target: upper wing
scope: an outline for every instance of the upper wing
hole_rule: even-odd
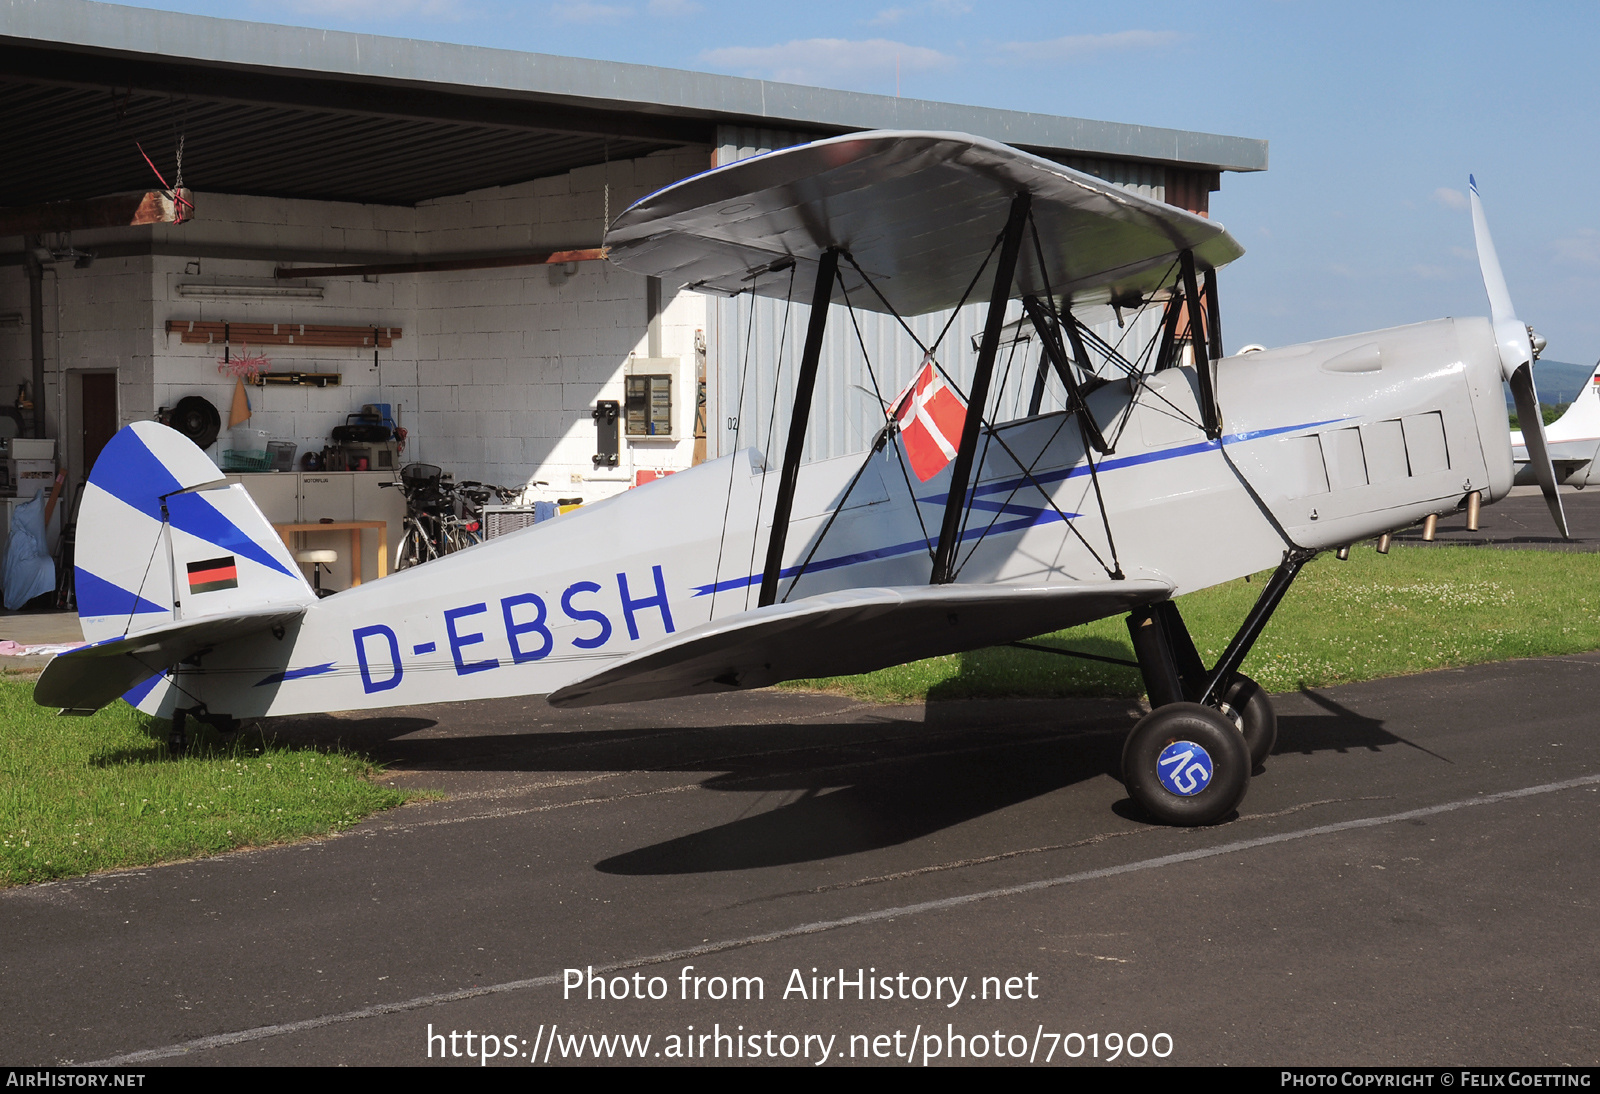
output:
[[[960,652],[1033,636],[1079,624],[1167,598],[1174,588],[1166,582],[1145,579],[1023,587],[983,585],[948,585],[846,590],[745,612],[684,631],[593,676],[551,693],[548,701],[557,706],[581,706],[756,688],[785,680],[859,673],[926,657]]]
[[[918,314],[959,304],[1006,220],[1011,199],[1028,190],[1049,271],[1041,273],[1031,240],[1022,249],[1012,294],[1070,294],[1075,304],[1139,298],[1157,289],[1181,249],[1192,249],[1200,266],[1221,267],[1244,252],[1219,224],[1047,160],[983,138],[957,133],[876,131],[823,140],[743,160],[676,183],[639,201],[616,219],[605,236],[611,259],[629,270],[723,293],[746,291],[809,302],[819,255],[832,246],[848,251],[901,315]],[[852,304],[871,310],[887,310],[846,263],[839,267]],[[987,299],[993,275],[992,262],[971,292],[971,300]]]

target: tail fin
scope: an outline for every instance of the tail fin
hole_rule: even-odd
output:
[[[271,605],[289,606],[314,602],[315,596],[276,532],[241,486],[222,486],[223,474],[200,449],[172,429],[147,421],[127,425],[107,444],[95,463],[81,502],[75,553],[76,594],[85,638],[92,641],[134,633],[178,621],[248,611]],[[197,490],[215,483],[218,489]]]
[[[1546,427],[1546,442],[1553,444],[1561,442],[1579,440],[1592,440],[1600,436],[1600,365],[1597,365],[1590,378],[1584,383],[1563,415]]]

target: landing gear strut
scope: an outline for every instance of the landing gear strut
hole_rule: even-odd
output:
[[[186,732],[186,725],[189,711],[185,709],[178,709],[173,712],[171,732],[169,738],[169,752],[173,758],[181,757],[186,751],[188,744]]]
[[[1246,790],[1251,773],[1263,763],[1276,741],[1276,716],[1264,691],[1238,669],[1298,573],[1316,552],[1289,550],[1217,664],[1207,671],[1174,602],[1162,602],[1134,611],[1127,621],[1153,710],[1132,730],[1123,753],[1123,779],[1131,797],[1158,819],[1170,824],[1201,825],[1219,821],[1236,809]]]
[[[179,708],[174,710],[172,720],[172,728],[169,738],[169,752],[173,758],[181,757],[186,751],[189,744],[186,729],[190,718],[208,725],[223,735],[231,734],[239,728],[240,721],[232,716],[211,714],[204,706],[189,708]]]

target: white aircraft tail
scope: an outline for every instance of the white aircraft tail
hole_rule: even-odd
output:
[[[1546,429],[1547,441],[1553,444],[1568,441],[1600,439],[1600,364],[1596,365],[1593,376],[1585,383],[1563,415]]]
[[[105,446],[91,473],[80,506],[75,554],[76,595],[85,639],[95,641],[129,635],[176,622],[255,612],[268,607],[292,608],[312,603],[316,598],[283,542],[241,485],[222,486],[223,474],[202,451],[177,432],[147,420],[126,426]]]

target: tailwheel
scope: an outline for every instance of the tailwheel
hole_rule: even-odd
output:
[[[186,725],[189,712],[185,709],[178,709],[173,713],[168,744],[170,756],[175,759],[183,756],[188,746],[188,740],[186,732]]]
[[[1242,674],[1236,674],[1234,681],[1225,692],[1221,703],[1220,712],[1231,721],[1242,734],[1249,751],[1252,773],[1261,768],[1275,745],[1277,736],[1277,721],[1275,712],[1265,691],[1253,680]]]
[[[1251,755],[1244,738],[1231,719],[1208,707],[1185,702],[1160,706],[1138,722],[1125,743],[1122,760],[1124,782],[1130,797],[1162,823],[1185,826],[1214,824],[1233,813],[1247,792],[1251,769]]]

